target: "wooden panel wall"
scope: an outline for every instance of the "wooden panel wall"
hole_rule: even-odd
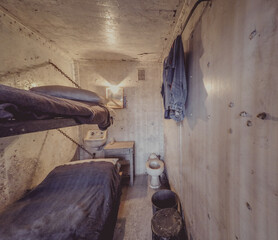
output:
[[[278,240],[278,154],[277,150],[278,142],[278,83],[277,79],[278,71],[278,2],[274,0],[265,1],[261,0],[228,1],[214,0],[211,7],[206,8],[201,18],[201,11],[197,11],[189,27],[193,32],[185,32],[183,36],[188,74],[189,92],[186,119],[180,124],[165,119],[165,158],[171,184],[181,198],[185,213],[190,239],[199,240],[228,240],[232,239],[257,240]],[[266,119],[262,120],[256,116],[261,112],[266,112]]]

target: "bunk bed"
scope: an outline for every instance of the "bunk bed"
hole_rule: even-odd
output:
[[[68,239],[112,240],[121,196],[119,167],[115,163],[105,159],[98,161],[91,159],[84,161],[78,161],[57,167],[49,173],[47,177],[36,187],[20,199],[6,208],[0,215],[0,240],[26,239],[32,240],[39,239]],[[83,101],[78,101],[51,96],[43,93],[19,89],[0,84],[0,137],[4,137],[33,132],[65,127],[82,124],[97,124],[100,129],[107,129],[111,123],[109,111],[103,104]]]
[[[88,160],[86,161],[78,161],[74,164],[62,165],[57,167],[46,177],[44,181],[22,198],[11,205],[0,214],[0,240],[7,240],[22,239],[35,240],[39,239],[44,240],[63,240],[85,239],[96,240],[112,240],[117,217],[120,199],[120,179],[117,166],[111,162]]]
[[[78,101],[62,98],[52,96],[38,92],[24,90],[2,85],[0,85],[0,137],[4,137],[21,134],[59,128],[83,124],[98,124],[99,128],[103,130],[107,129],[111,123],[110,115],[108,109],[100,103],[95,103],[82,101]]]

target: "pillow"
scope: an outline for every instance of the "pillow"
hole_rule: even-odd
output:
[[[80,160],[72,161],[67,163],[61,164],[64,165],[72,165],[84,163],[89,162],[98,162],[102,161],[106,162],[110,162],[114,165],[116,165],[119,159],[117,158],[102,158],[98,159],[90,159]]]
[[[113,164],[114,165],[116,165],[118,172],[120,172],[120,168],[121,166],[119,162],[118,163],[119,159],[117,158],[102,158],[98,159],[90,159],[80,160],[72,161],[67,163],[61,164],[63,165],[71,165],[80,164],[88,162],[109,162]]]
[[[97,94],[94,92],[87,90],[76,88],[63,86],[57,85],[50,85],[48,86],[34,87],[30,89],[32,91],[56,97],[62,98],[79,101],[83,101],[91,103],[101,103],[102,101],[101,97]]]

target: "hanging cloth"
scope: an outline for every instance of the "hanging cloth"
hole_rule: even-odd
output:
[[[163,65],[163,81],[161,93],[163,98],[164,106],[164,119],[172,119],[178,122],[182,121],[185,116],[185,105],[187,98],[187,88],[185,68],[184,53],[181,35],[179,35],[175,40],[168,55],[165,59]]]

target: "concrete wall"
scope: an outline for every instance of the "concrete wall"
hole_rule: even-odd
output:
[[[278,164],[277,157],[278,135],[277,79],[278,53],[278,5],[276,0],[257,0],[229,1],[213,0],[212,6],[206,8],[202,15],[203,6],[195,13],[183,37],[188,72],[189,90],[186,118],[180,125],[171,120],[164,120],[165,132],[165,159],[171,184],[180,196],[183,206],[190,239],[199,240],[227,240],[231,239],[274,240],[278,239]],[[267,118],[263,120],[256,117],[261,112],[267,113]],[[239,115],[243,111],[247,112],[245,117]],[[194,5],[192,0],[189,9]]]
[[[109,141],[112,137],[117,141],[135,141],[136,154],[135,159],[135,168],[136,174],[140,174],[145,173],[145,164],[150,153],[154,152],[163,156],[163,134],[162,109],[162,99],[160,95],[161,80],[160,65],[156,63],[145,63],[122,61],[88,61],[79,63],[79,69],[81,86],[86,89],[92,90],[105,97],[105,88],[111,85],[117,85],[124,88],[124,94],[126,101],[126,107],[123,109],[114,109],[114,124],[108,129]],[[145,69],[145,75],[146,79],[142,81],[138,81],[138,69]],[[85,126],[83,129],[83,137],[85,135],[90,126]]]
[[[71,86],[73,85],[52,66],[48,64],[49,59],[73,79],[74,75],[73,61],[48,41],[38,34],[25,27],[15,19],[0,10],[0,63],[0,84],[3,84],[19,88],[28,89],[33,86],[56,84]],[[10,203],[21,197],[26,190],[36,185],[57,165],[69,161],[74,157],[76,146],[55,130],[47,131],[3,138],[0,139],[0,210]],[[69,135],[76,139],[78,138],[78,127],[64,129]]]

